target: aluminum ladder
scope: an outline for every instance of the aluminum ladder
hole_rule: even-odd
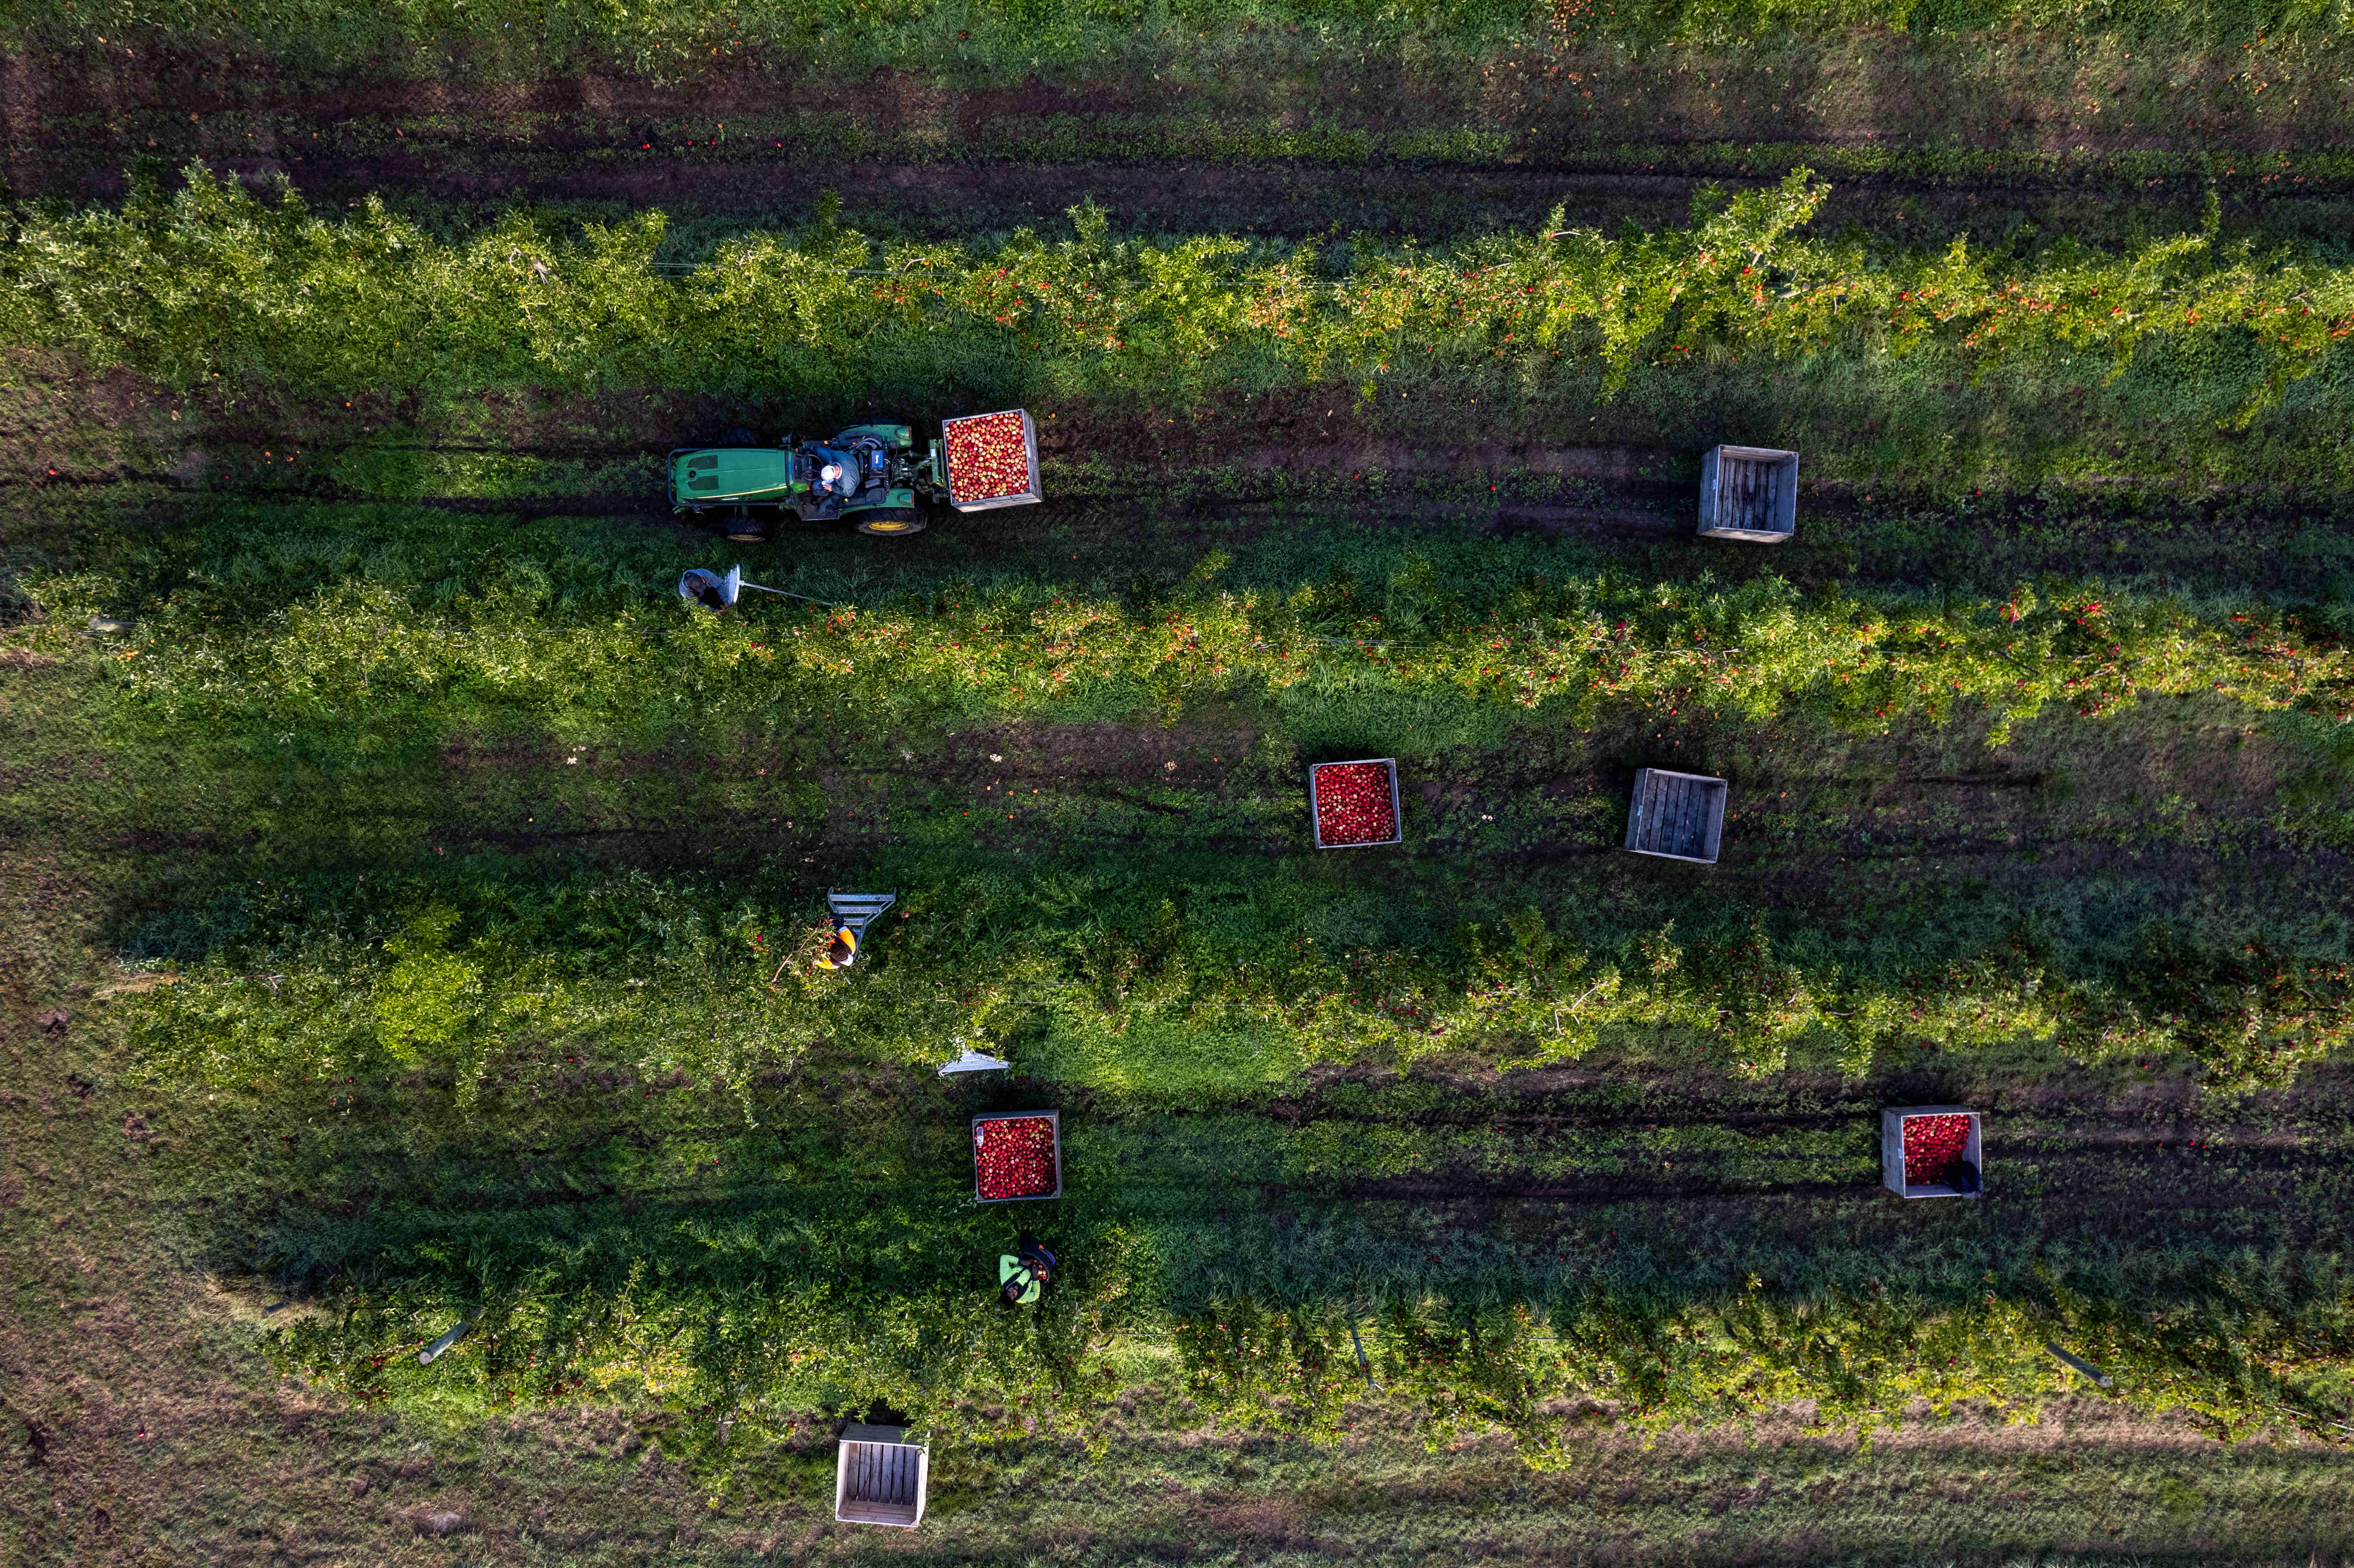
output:
[[[834,967],[849,967],[856,962],[858,953],[864,946],[865,927],[896,903],[896,894],[864,894],[843,893],[829,887],[827,901],[837,931],[850,932],[852,954]]]

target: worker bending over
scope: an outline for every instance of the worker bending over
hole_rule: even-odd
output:
[[[1019,1238],[1015,1255],[1000,1255],[1001,1300],[1007,1306],[1030,1305],[1039,1300],[1044,1285],[1051,1279],[1056,1266],[1056,1257],[1031,1233],[1023,1232]]]

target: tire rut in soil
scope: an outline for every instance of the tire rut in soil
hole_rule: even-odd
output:
[[[221,159],[223,171],[259,185],[282,174],[315,207],[338,207],[373,194],[395,194],[490,211],[512,205],[617,204],[693,214],[705,226],[797,230],[826,189],[851,191],[842,221],[868,234],[921,240],[955,240],[1020,228],[1067,231],[1069,208],[1093,199],[1126,234],[1225,233],[1288,243],[1344,232],[1430,240],[1536,228],[1561,204],[1567,225],[1613,231],[1627,221],[1652,229],[1687,222],[1691,197],[1704,186],[1755,188],[1775,181],[1755,174],[1632,175],[1576,165],[1323,166],[1287,163],[1183,164],[1178,179],[1163,163],[841,163],[813,168],[808,160],[742,164],[594,162],[567,166],[546,154],[511,164],[470,159],[461,166],[412,159]],[[2016,211],[2043,228],[2198,227],[2201,196],[2186,191],[2163,199],[2085,189],[2077,182],[1953,183],[1866,173],[1841,173],[1818,219],[1829,227],[1894,228],[1925,245],[1987,228],[1990,215]],[[120,201],[127,187],[120,167],[87,153],[29,181],[38,194],[84,201]],[[2278,228],[2270,210],[2279,205],[2300,232],[2304,207],[2326,196],[2237,196],[2223,208],[2232,232]]]
[[[460,200],[579,199],[688,204],[706,211],[804,211],[822,187],[888,190],[885,211],[935,210],[969,231],[976,216],[1055,216],[1090,193],[1185,229],[1242,226],[1261,211],[1276,228],[1371,227],[1403,207],[1424,236],[1444,230],[1450,214],[1540,218],[1564,189],[1575,204],[1596,185],[1642,195],[1672,220],[1701,181],[1755,182],[1740,159],[1664,172],[1593,157],[1584,150],[1653,145],[1670,163],[1689,149],[1799,142],[2196,154],[2331,143],[2338,120],[2326,88],[2275,81],[2276,95],[2308,101],[2303,123],[2243,110],[2205,124],[2124,127],[2063,92],[2045,105],[1978,94],[1933,103],[1897,79],[1924,65],[1921,45],[1903,38],[1859,39],[1852,48],[1897,73],[1865,115],[1786,112],[1796,79],[1709,63],[1706,92],[1668,72],[1638,76],[1636,103],[1614,106],[1571,84],[1605,57],[1440,54],[1424,65],[1270,37],[1281,66],[1172,85],[1149,60],[1097,76],[1041,75],[1003,86],[949,86],[930,71],[878,69],[843,76],[763,48],[670,85],[583,69],[509,81],[371,73],[314,77],[263,57],[228,72],[202,50],[28,53],[12,72],[7,132],[11,178],[20,195],[114,195],[134,155],[175,166],[206,156],[254,179],[282,173],[326,196],[375,189],[440,192]],[[1103,122],[1117,138],[1137,122],[1315,123],[1368,132],[1511,127],[1511,150],[1447,164],[1233,164],[1166,157],[1149,138],[1134,153],[1067,166],[990,155],[912,163],[812,157],[794,116],[853,119],[868,137],[964,150],[990,148],[992,126]],[[1975,228],[1997,207],[2099,201],[2197,206],[2204,182],[2153,187],[2136,167],[2105,177],[1923,179],[1864,169],[1840,175],[1840,185],[1898,198],[1916,220],[1924,201],[1969,202]],[[338,154],[332,139],[372,127],[384,148]],[[2202,72],[2213,89],[2245,68],[2238,55]],[[2339,186],[2310,178],[2280,197],[2305,200]],[[793,139],[789,148],[750,140],[756,122]],[[733,119],[737,136],[716,145],[704,133]],[[1595,214],[1626,211],[1624,196],[1605,195]],[[2262,201],[2275,192],[2251,180],[2246,195]],[[2199,87],[2170,80],[2177,99]]]

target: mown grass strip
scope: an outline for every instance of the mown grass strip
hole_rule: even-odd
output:
[[[1382,165],[1643,174],[1777,181],[1801,168],[1832,179],[1860,176],[1946,188],[2097,191],[2148,196],[2214,189],[2230,198],[2338,196],[2354,185],[2354,153],[2327,148],[2168,149],[1937,145],[1896,139],[1861,143],[1811,140],[1583,140],[1537,127],[1520,132],[1477,122],[1434,122],[1405,128],[1318,117],[1122,113],[993,116],[953,138],[913,132],[848,111],[801,110],[780,114],[736,108],[721,117],[618,120],[598,115],[519,114],[502,127],[506,136],[485,146],[478,121],[454,115],[405,115],[339,122],[303,143],[298,160],[411,155],[509,168],[518,160],[601,165],[636,161],[719,166],[767,162],[784,166],[822,159],[908,164],[1005,163],[1026,164],[1185,161],[1357,168]],[[154,129],[185,143],[186,128],[157,113]],[[299,122],[288,116],[281,131],[291,139]]]
[[[424,5],[366,6],[342,0],[247,0],[233,12],[194,0],[62,0],[58,6],[19,16],[5,36],[23,46],[85,48],[110,40],[242,49],[330,70],[463,48],[474,70],[514,72],[617,61],[673,80],[706,68],[710,58],[831,48],[841,60],[922,66],[944,56],[971,69],[1004,71],[1090,63],[1104,48],[1141,35],[1191,41],[1243,31],[1307,31],[1332,42],[1384,50],[1411,45],[1452,51],[1523,42],[1560,45],[1584,40],[1731,43],[1851,28],[1948,32],[2055,26],[2049,10],[2020,0],[1823,0],[1765,5],[1753,0],[1628,0],[1611,5],[1579,0],[1452,0],[1442,5],[1403,7],[1371,0],[1326,0],[1314,5],[1259,0],[1246,5],[1151,3],[1148,0],[1023,0],[1020,5],[949,3],[881,12],[836,0],[699,0],[634,11],[586,0],[492,0],[456,11]],[[2075,35],[2114,36],[2157,47],[2274,35],[2275,42],[2346,31],[2343,0],[2152,0],[2067,20]]]

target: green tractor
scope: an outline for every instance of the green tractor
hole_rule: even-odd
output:
[[[729,538],[751,542],[767,538],[769,519],[788,508],[805,523],[844,521],[868,535],[895,536],[919,533],[928,524],[921,506],[939,503],[964,512],[1038,501],[1034,429],[1025,410],[947,420],[942,438],[919,446],[911,425],[864,423],[823,440],[759,446],[750,431],[732,430],[722,447],[673,450],[669,456],[669,494],[679,514],[716,521]],[[1027,486],[1017,487],[1026,458]]]

